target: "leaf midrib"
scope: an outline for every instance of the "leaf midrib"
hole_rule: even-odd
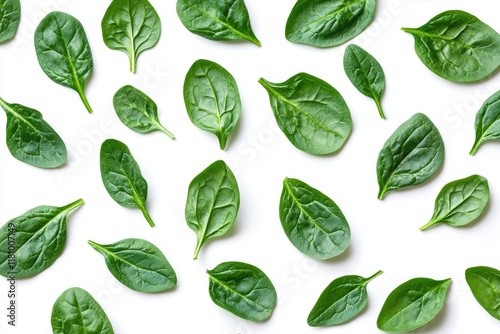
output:
[[[256,301],[251,299],[237,291],[226,285],[224,281],[219,280],[209,273],[209,275],[210,279],[217,283],[220,286],[224,289],[235,294],[239,296],[246,301],[248,301],[252,304],[254,304],[260,306],[260,307],[265,310],[269,310],[267,309],[269,308]],[[252,286],[252,291],[254,291],[256,286]]]

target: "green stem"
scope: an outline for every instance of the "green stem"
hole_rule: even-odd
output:
[[[129,68],[130,72],[135,73],[136,71],[136,56],[135,51],[133,51],[130,53],[129,60]]]
[[[175,139],[175,138],[174,134],[169,131],[159,123],[157,123],[158,129],[162,132],[166,134],[168,136],[173,140]]]
[[[480,141],[476,141],[473,146],[470,152],[468,153],[472,156],[474,156],[478,149],[481,143]]]
[[[82,101],[89,113],[92,113],[93,111],[82,89],[77,91]]]
[[[378,271],[373,275],[367,278],[366,277],[365,284],[367,284],[368,283],[383,273],[383,272],[384,271],[380,270]]]
[[[199,253],[203,243],[202,244],[201,238],[197,240],[196,248],[195,248],[193,260],[197,260]]]
[[[429,228],[437,223],[437,221],[433,219],[428,222],[428,223],[418,229],[421,231],[422,231]]]
[[[62,207],[63,210],[68,212],[73,210],[83,205],[84,204],[84,200],[83,199],[79,199],[67,205]]]
[[[382,199],[384,198],[386,193],[386,189],[385,188],[381,188],[379,191],[377,198],[380,200],[384,200]]]
[[[141,206],[139,207],[143,214],[145,218],[151,227],[154,227],[155,225],[152,219],[146,209],[145,206]]]
[[[378,98],[375,98],[374,100],[376,104],[379,114],[382,119],[385,119],[385,116],[380,102]]]

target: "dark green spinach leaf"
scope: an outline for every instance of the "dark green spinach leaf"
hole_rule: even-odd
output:
[[[336,89],[321,79],[305,73],[300,73],[281,83],[272,83],[262,78],[258,81],[268,92],[272,109],[277,122],[280,128],[294,146],[303,151],[319,155],[333,153],[341,148],[352,131],[352,123],[350,111],[343,98]]]
[[[35,34],[35,47],[38,61],[42,69],[50,79],[59,84],[74,89],[79,95],[89,113],[93,113],[84,93],[85,82],[93,70],[93,62],[91,50],[83,26],[77,19],[70,15],[62,12],[55,11],[48,14],[40,23],[36,29]]]
[[[64,248],[66,240],[67,224],[66,226],[67,215],[73,210],[83,205],[84,201],[81,199],[62,207],[46,206],[39,206],[28,211],[22,215],[10,220],[0,228],[0,275],[8,277],[10,273],[15,273],[16,278],[24,278],[33,276],[40,273],[52,265],[61,254]],[[12,240],[15,240],[15,249],[12,249]],[[10,255],[13,253],[16,256],[13,260]]]
[[[500,320],[500,271],[494,268],[482,266],[467,268],[465,275],[466,280],[474,296],[477,301],[490,315],[499,320]]]
[[[271,281],[262,270],[250,264],[239,262],[225,262],[220,264],[211,270],[206,270],[209,277],[209,293],[213,302],[220,307],[244,319],[259,322],[268,319],[271,315],[277,303],[277,293]]]
[[[442,165],[444,158],[444,143],[438,130],[428,117],[422,113],[417,113],[397,128],[396,130],[385,143],[378,157],[377,166],[377,176],[379,187],[378,199],[383,199],[387,191],[394,190],[406,187],[420,184],[428,180]]]
[[[16,34],[20,22],[21,12],[21,5],[19,0],[0,0],[0,43],[10,39]]]
[[[489,140],[500,139],[500,90],[486,100],[476,114],[475,123],[475,131],[476,135],[474,144],[470,152],[470,155],[474,155],[482,143]]]

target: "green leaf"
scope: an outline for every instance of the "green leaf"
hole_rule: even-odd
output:
[[[122,240],[112,244],[106,245],[98,244],[90,240],[88,242],[95,250],[104,256],[107,267],[116,279],[131,289],[142,292],[157,292],[169,290],[175,286],[177,282],[176,274],[170,264],[161,251],[155,245],[145,240],[132,238]]]
[[[480,216],[487,204],[490,196],[488,183],[487,179],[479,175],[472,175],[468,177],[451,182],[445,185],[439,193],[436,199],[433,216],[429,222],[419,229],[424,230],[438,223],[443,223],[454,227],[466,225],[470,223]]]
[[[307,44],[317,47],[330,47],[342,44],[360,34],[372,21],[374,16],[376,5],[376,0],[298,0],[292,10],[286,23],[285,35],[290,42]]]
[[[367,289],[367,284],[383,272],[379,271],[369,278],[365,278],[356,275],[342,276],[332,281],[321,294],[318,300],[309,314],[307,321],[309,325],[314,327],[338,325],[346,322],[357,316],[366,306],[368,300]]]
[[[106,11],[101,23],[102,33],[104,42],[111,50],[119,50],[127,54],[129,58],[130,68],[130,72],[135,72],[137,59],[140,53],[151,48],[158,42],[161,31],[161,21],[155,9],[148,0],[113,0]]]
[[[240,201],[240,196],[237,181],[229,167],[223,161],[219,160],[210,165],[193,179],[189,186],[185,211],[185,216],[187,224],[197,234],[197,242],[194,254],[194,259],[197,259],[200,250],[206,241],[223,235],[230,229],[234,222],[238,212]]]
[[[102,143],[100,153],[100,167],[102,180],[105,187],[110,196],[120,205],[127,208],[139,208],[152,228],[155,225],[146,208],[148,184],[142,175],[140,168],[127,146],[123,143],[114,139],[107,139]]]
[[[44,120],[42,115],[39,111],[17,104],[10,104],[0,98],[0,104],[7,116],[7,124],[6,128],[7,138],[7,145],[12,155],[17,159],[31,165],[42,168],[55,168],[65,164],[67,157],[67,150],[63,141],[51,126]]]
[[[476,300],[490,315],[499,320],[500,320],[500,271],[491,267],[481,266],[468,268],[465,272],[466,280]]]
[[[476,135],[474,144],[470,152],[470,155],[474,155],[482,143],[489,140],[495,140],[500,138],[500,90],[488,98],[477,112],[475,120],[475,131]]]
[[[133,131],[140,133],[145,133],[157,130],[163,132],[172,139],[176,137],[164,127],[160,124],[158,117],[158,109],[156,103],[151,98],[141,91],[130,85],[126,85],[118,90],[113,97],[113,105],[116,113],[122,122],[124,124]]]
[[[324,260],[337,256],[346,250],[350,242],[351,232],[347,221],[339,207],[328,197],[316,189],[297,179],[285,178],[283,182],[283,188],[280,201],[279,209],[281,224],[287,236],[293,245],[304,254],[319,260]]]
[[[396,130],[386,142],[379,154],[377,164],[377,176],[379,187],[379,193],[378,198],[382,200],[388,191],[416,185],[423,183],[429,179],[442,165],[444,158],[444,143],[438,130],[428,117],[422,113],[417,113],[397,128]]]
[[[500,66],[500,35],[493,29],[471,14],[457,10],[450,10],[436,16],[419,28],[401,28],[406,32],[412,34],[415,40],[415,51],[422,62],[433,72],[443,78],[453,82],[470,82],[482,80],[494,72]]]
[[[80,288],[75,287],[65,290],[55,302],[52,309],[51,322],[53,334],[114,334],[112,326],[106,314],[102,308],[88,292]]]
[[[21,5],[19,0],[0,0],[0,43],[13,38],[17,31],[20,22],[21,14]]]
[[[226,146],[227,138],[238,122],[241,112],[241,102],[239,92],[236,81],[230,73],[217,63],[201,59],[194,62],[186,75],[183,91],[184,93],[184,100],[189,118],[194,125],[203,130],[213,133],[218,137],[221,149],[224,150]]]
[[[84,201],[81,199],[62,207],[46,206],[41,206],[33,208],[22,215],[12,219],[5,224],[0,229],[0,275],[7,277],[14,274],[16,278],[24,278],[33,276],[38,274],[50,267],[61,254],[65,246],[67,226],[66,224],[67,216],[71,211],[83,205]],[[14,241],[14,252],[11,246]],[[14,259],[10,256],[12,254],[16,255]]]
[[[448,288],[451,283],[451,279],[447,279],[439,281],[427,278],[414,278],[402,284],[390,293],[385,302],[381,310],[377,320],[377,327],[386,332],[406,332],[414,330],[430,322],[439,312],[442,308],[444,304]]]
[[[306,73],[300,73],[281,83],[272,83],[262,78],[258,81],[268,92],[272,109],[277,122],[280,128],[294,146],[305,152],[319,155],[333,153],[341,148],[352,131],[352,123],[350,111],[344,100],[337,90],[323,80]]]
[[[261,45],[254,33],[252,29],[249,16],[248,11],[243,0],[177,0],[176,10],[179,17],[184,26],[191,32],[211,40],[221,41],[240,40],[247,40],[259,46]]]
[[[209,277],[209,293],[213,302],[220,307],[244,319],[259,322],[268,319],[271,315],[277,303],[277,293],[272,283],[265,273],[255,266],[246,263],[238,262],[225,262],[220,264],[211,270],[206,270]]]
[[[343,62],[345,72],[349,79],[359,92],[366,96],[372,98],[375,102],[381,118],[386,119],[381,105],[381,98],[385,85],[385,76],[382,68],[378,61],[373,56],[357,45],[351,44],[345,50]]]
[[[50,79],[59,84],[74,89],[79,95],[89,113],[93,113],[84,93],[85,82],[93,70],[93,61],[90,47],[83,26],[77,19],[70,15],[62,12],[53,11],[46,16],[40,23],[36,29],[35,34],[35,47],[38,61],[42,69]]]

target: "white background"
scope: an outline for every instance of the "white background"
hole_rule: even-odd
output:
[[[260,48],[248,42],[229,43],[210,41],[186,31],[175,13],[175,1],[151,0],[163,23],[159,44],[139,56],[136,75],[128,72],[128,57],[103,45],[100,22],[110,1],[39,0],[22,2],[22,20],[16,38],[0,45],[0,95],[4,100],[38,109],[65,141],[70,155],[66,166],[56,170],[44,170],[21,163],[11,156],[5,144],[0,144],[0,220],[2,224],[39,204],[62,206],[82,197],[87,203],[69,216],[67,244],[62,255],[49,269],[34,277],[18,281],[18,316],[16,329],[7,325],[7,282],[0,280],[0,333],[51,333],[50,316],[53,303],[65,289],[77,286],[89,291],[103,307],[118,334],[161,333],[249,334],[254,333],[379,333],[375,321],[386,297],[396,286],[414,277],[453,278],[443,312],[416,333],[498,333],[499,323],[478,305],[465,282],[464,272],[467,267],[485,265],[499,268],[499,213],[500,184],[498,142],[485,143],[474,157],[467,155],[474,141],[474,116],[484,100],[500,88],[500,74],[475,84],[453,84],[435,75],[422,64],[414,52],[412,37],[399,28],[420,26],[446,9],[465,9],[500,32],[498,1],[379,0],[374,23],[353,41],[376,57],[384,69],[387,83],[382,102],[388,120],[380,119],[373,101],[359,93],[346,78],[342,64],[344,50],[348,44],[324,50],[290,43],[284,37],[284,25],[295,0],[246,0],[253,28],[262,44]],[[307,72],[328,81],[343,95],[353,115],[353,132],[339,153],[328,156],[314,156],[295,149],[276,126],[266,91],[257,82],[260,77],[279,83],[299,72]],[[283,178],[295,177],[324,192],[340,206],[353,230],[351,244],[344,254],[329,261],[316,261],[302,254],[288,241],[279,221],[278,207]],[[446,154],[444,166],[427,184],[405,190],[390,192],[383,201],[377,200],[376,159],[383,144],[398,126],[417,112],[423,112],[438,126],[445,143]],[[39,68],[33,44],[33,33],[40,20],[51,10],[61,10],[78,18],[85,27],[94,58],[94,70],[85,91],[95,113],[89,116],[75,91],[52,82]],[[216,136],[192,126],[185,110],[182,93],[183,78],[193,62],[201,57],[221,64],[237,79],[243,107],[239,124],[229,139],[226,151],[220,151]],[[237,221],[226,237],[205,244],[197,261],[192,260],[196,236],[186,223],[183,214],[188,185],[192,178],[218,158],[229,163],[240,185],[241,205]],[[270,320],[262,323],[247,322],[216,306],[209,298],[206,270],[231,259],[256,265],[270,277],[279,293],[278,304]],[[109,272],[102,257],[87,244],[87,239],[108,244],[128,237],[143,238],[155,243],[165,254],[178,275],[178,285],[173,291],[155,294],[138,293],[120,284]],[[157,226],[151,229],[138,210],[122,208],[111,199],[102,185],[99,169],[99,147],[104,138],[114,138],[127,143],[149,184],[148,208]],[[477,173],[489,179],[492,200],[479,222],[464,228],[437,226],[422,233],[417,229],[431,218],[435,196],[445,183]],[[349,323],[329,329],[310,328],[306,322],[307,315],[324,288],[336,277],[352,274],[368,277],[380,269],[385,272],[368,285],[369,302],[365,312]],[[158,104],[160,121],[178,137],[174,142],[160,132],[144,135],[133,132],[120,123],[112,107],[112,97],[119,88],[129,83],[147,93]],[[5,117],[0,116],[0,137],[5,137]]]

